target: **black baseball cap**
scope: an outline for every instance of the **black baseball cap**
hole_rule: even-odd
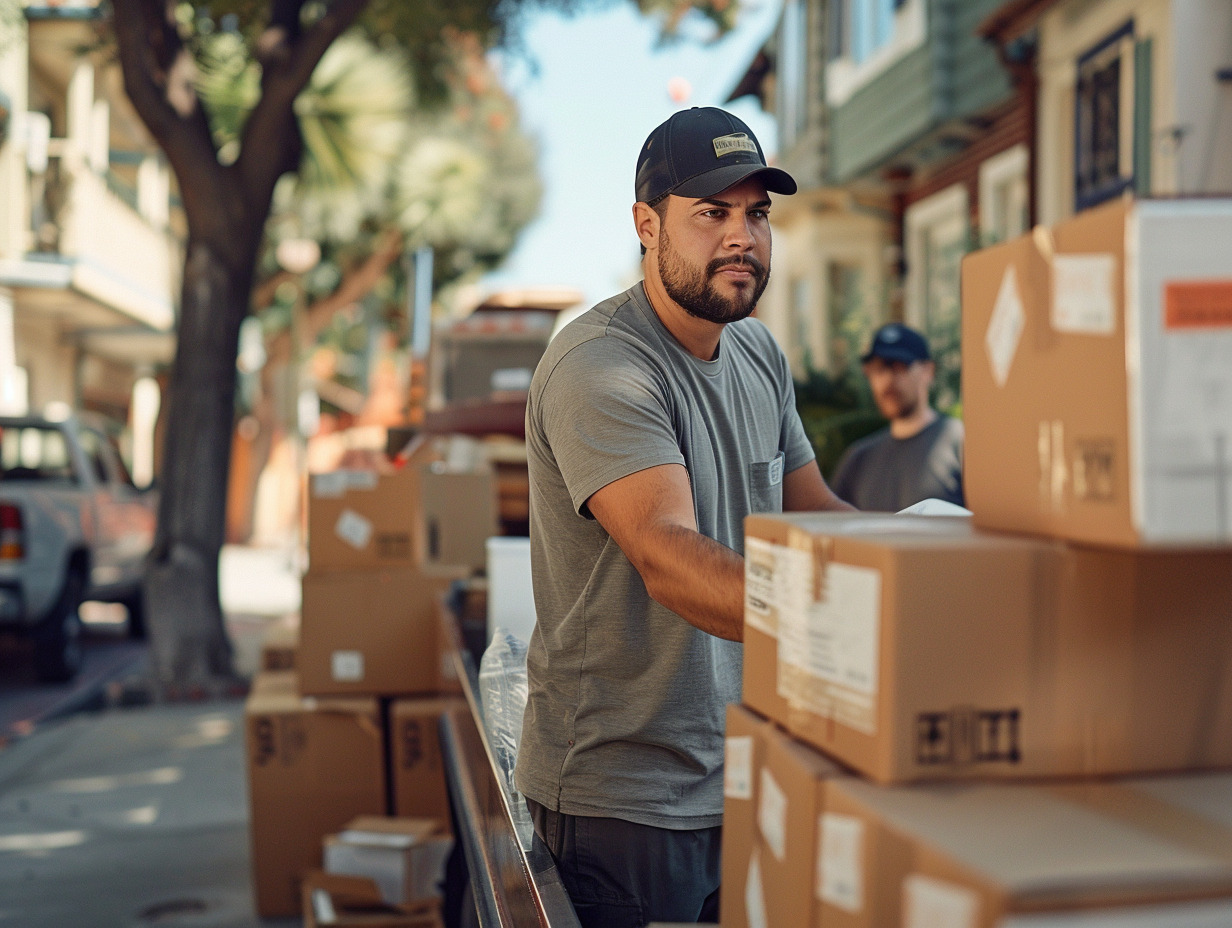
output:
[[[901,323],[890,323],[881,327],[875,334],[868,350],[861,360],[863,364],[875,357],[889,361],[898,361],[910,364],[917,361],[931,360],[931,355],[927,341],[921,333]]]
[[[748,126],[734,115],[716,107],[694,107],[677,112],[651,132],[641,150],[637,164],[635,188],[637,202],[653,203],[668,194],[696,198],[709,197],[755,174],[761,177],[768,191],[781,194],[794,194],[798,188],[794,179],[782,169],[767,166],[761,146]]]

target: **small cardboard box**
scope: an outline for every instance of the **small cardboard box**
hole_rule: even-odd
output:
[[[246,742],[253,872],[257,915],[265,918],[300,915],[300,881],[304,872],[320,865],[321,840],[359,814],[383,814],[386,794],[385,761],[379,711],[376,699],[344,698],[326,699],[304,698],[298,693],[293,672],[258,674],[245,705]]]
[[[440,631],[438,627],[437,600],[458,575],[428,574],[415,568],[307,575],[303,578],[302,615],[297,661],[302,692],[315,695],[360,694],[387,696],[436,693],[442,676]]]
[[[816,855],[819,844],[819,830],[823,814],[825,785],[829,780],[849,775],[848,771],[771,725],[764,729],[764,756],[757,789],[757,851],[759,855],[765,918],[763,924],[770,926],[818,926],[820,922],[820,881],[842,877],[837,874],[819,874]],[[746,885],[746,897],[753,898],[753,878],[751,874]]]
[[[747,882],[757,835],[756,815],[757,784],[764,758],[764,730],[769,724],[765,719],[741,705],[729,704],[727,710],[724,768],[724,808],[722,832],[720,922],[725,928],[744,928],[764,924],[764,901],[759,870],[754,872],[755,882],[751,899]],[[747,910],[751,905],[755,910],[751,919]]]
[[[310,475],[308,517],[309,574],[319,574],[340,571],[409,567],[421,563],[420,534],[417,528],[421,519],[418,467],[408,466],[391,474],[381,474],[367,470],[344,470]]]
[[[827,781],[816,871],[821,875],[822,924],[836,928],[931,925],[964,928],[1115,926],[1119,928],[1188,928],[1232,924],[1232,775],[1201,774],[1144,780],[1075,782],[1053,785],[979,783],[884,788],[854,777]],[[826,887],[837,873],[848,888],[837,892]]]
[[[450,803],[440,742],[440,721],[443,714],[455,707],[462,707],[466,704],[458,698],[449,699],[399,698],[391,701],[389,712],[391,779],[393,790],[393,814],[402,817],[427,818],[442,821],[448,826],[451,819]]]
[[[1094,544],[1128,547],[1232,544],[1232,269],[1227,246],[1232,239],[1232,199],[1119,201],[1088,210],[1053,226],[968,255],[962,260],[962,386],[966,432],[964,478],[967,502],[979,527],[1041,534]]]
[[[492,470],[488,465],[462,471],[449,470],[443,461],[421,465],[417,468],[421,495],[423,540],[421,564],[432,567],[463,567],[469,573],[482,571],[486,565],[486,540],[500,533],[496,481]]]
[[[259,663],[260,671],[286,671],[295,669],[295,656],[299,639],[299,626],[271,625],[265,632],[262,640]]]
[[[384,902],[404,908],[426,901],[440,898],[445,864],[454,844],[447,825],[438,819],[372,816],[361,816],[351,820],[340,833],[327,836],[323,843],[323,868],[326,873],[368,877],[376,883]]]
[[[364,877],[338,875],[316,870],[307,873],[302,884],[304,928],[444,928],[438,905],[427,902],[408,911],[385,903],[375,882]]]
[[[1227,685],[1232,656],[1232,551],[1151,552],[1091,548],[1048,539],[980,532],[965,518],[821,513],[750,516],[746,521],[746,552],[771,566],[772,578],[760,592],[777,603],[778,649],[774,681],[786,714],[771,716],[797,737],[881,783],[976,777],[1088,776],[1232,767],[1232,740],[1211,733],[1232,730],[1232,688]],[[745,692],[772,685],[763,679],[746,682]],[[745,673],[764,673],[763,665],[746,663]]]

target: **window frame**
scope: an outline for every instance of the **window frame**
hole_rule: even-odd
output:
[[[1073,137],[1074,141],[1072,175],[1075,210],[1080,211],[1114,198],[1135,186],[1135,78],[1136,58],[1134,52],[1136,38],[1134,19],[1129,19],[1076,58],[1074,80]],[[1084,68],[1104,58],[1108,59],[1106,64],[1097,67],[1093,75],[1116,62],[1118,67],[1117,84],[1117,116],[1116,121],[1117,175],[1115,180],[1092,184],[1084,177],[1084,99],[1083,94]],[[1091,134],[1092,149],[1085,155],[1093,162],[1095,154],[1094,143],[1095,130],[1092,125]],[[1111,49],[1117,49],[1115,56],[1108,56]]]

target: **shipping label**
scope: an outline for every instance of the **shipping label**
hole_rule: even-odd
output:
[[[724,786],[724,797],[750,801],[753,797],[752,771],[753,763],[753,738],[749,736],[728,736],[725,741]]]
[[[373,533],[373,525],[371,521],[349,508],[342,511],[335,525],[335,534],[344,542],[357,550],[364,550],[368,545]]]
[[[1004,274],[985,335],[985,347],[994,380],[998,387],[1004,387],[1025,326],[1025,310],[1018,286],[1015,268],[1011,265]]]
[[[1232,280],[1194,280],[1190,281],[1168,281],[1164,287],[1164,325],[1167,330],[1214,329],[1232,328]]]
[[[780,557],[783,547],[751,536],[745,542],[745,624],[774,637],[778,635],[778,612],[776,594],[776,583],[781,574]]]
[[[768,769],[762,769],[760,777],[758,810],[757,819],[759,828],[768,846],[777,859],[781,861],[785,859],[786,847],[787,798],[784,792]]]
[[[780,610],[779,693],[790,702],[816,714],[870,735],[875,733],[880,635],[881,573],[876,569],[829,562],[816,565],[810,553],[793,549],[792,582],[779,584],[780,593],[785,593]]]
[[[863,860],[864,824],[858,817],[825,812],[819,818],[819,838],[817,886],[817,897],[823,902],[854,914],[861,913],[863,906]]]
[[[963,886],[919,874],[911,874],[903,880],[903,928],[977,928],[979,913],[979,899],[975,892]]]
[[[1059,332],[1078,334],[1110,336],[1116,332],[1117,306],[1115,296],[1116,257],[1111,254],[1061,254],[1054,257],[1052,268],[1053,287],[1051,319],[1053,328]]]

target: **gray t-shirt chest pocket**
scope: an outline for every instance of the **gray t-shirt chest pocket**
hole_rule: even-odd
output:
[[[766,512],[781,512],[785,457],[781,450],[775,457],[768,461],[752,462],[748,465],[751,512],[759,513]]]

